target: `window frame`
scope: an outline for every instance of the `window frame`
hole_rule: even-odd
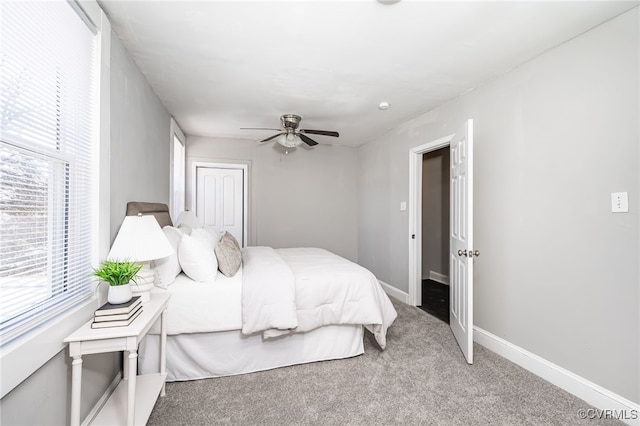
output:
[[[80,326],[91,318],[95,310],[106,299],[106,290],[98,288],[95,283],[94,296],[88,300],[44,323],[7,343],[0,348],[0,364],[12,368],[4,368],[0,377],[0,399],[6,395],[66,347],[62,340]],[[98,74],[97,79],[99,88],[98,113],[98,169],[94,176],[98,194],[94,201],[95,205],[94,235],[98,238],[94,245],[96,251],[94,259],[104,258],[108,254],[110,238],[110,166],[109,162],[110,142],[110,70],[111,26],[106,16],[95,0],[68,1],[79,14],[81,19],[91,22],[96,27],[97,35]]]

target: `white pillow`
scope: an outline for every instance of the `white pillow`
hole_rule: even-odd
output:
[[[178,250],[183,234],[179,229],[169,226],[164,226],[163,232],[169,241],[174,250],[173,254],[167,257],[153,261],[151,266],[155,274],[155,285],[161,288],[166,288],[175,281],[175,279],[182,270],[178,259]]]
[[[218,264],[216,256],[208,242],[192,236],[184,235],[180,243],[178,254],[179,259],[182,269],[188,277],[197,282],[214,282],[217,276]]]
[[[175,226],[179,228],[184,233],[191,236],[192,230],[200,227],[199,223],[195,215],[192,211],[182,211],[175,222]]]
[[[191,235],[192,232],[192,228],[185,225],[180,225],[178,228],[182,233],[187,235]]]
[[[203,229],[209,233],[216,241],[216,243],[220,241],[223,234],[218,233],[214,227],[209,226],[205,226],[201,228]]]
[[[195,238],[205,243],[213,250],[214,250],[220,238],[215,231],[208,228],[194,228],[191,233],[191,237]]]

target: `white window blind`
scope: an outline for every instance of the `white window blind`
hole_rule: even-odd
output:
[[[0,2],[1,37],[0,50],[0,337],[2,344],[58,315],[65,310],[92,296],[91,270],[95,244],[94,204],[98,114],[97,101],[97,38],[87,19],[81,17],[73,6],[66,1],[30,2]]]

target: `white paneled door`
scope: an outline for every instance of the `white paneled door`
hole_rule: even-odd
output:
[[[451,193],[451,205],[450,230],[451,234],[450,255],[450,325],[454,335],[468,363],[473,364],[473,257],[480,254],[473,250],[473,120],[468,120],[460,131],[453,138],[450,143],[451,157],[450,189]]]
[[[227,231],[235,237],[242,247],[244,239],[244,191],[244,173],[242,169],[200,167],[196,168],[196,215],[202,226],[212,227],[221,234]]]

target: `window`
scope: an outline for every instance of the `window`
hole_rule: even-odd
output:
[[[173,149],[173,156],[174,160],[173,169],[173,188],[172,192],[173,196],[172,214],[174,221],[183,210],[184,212],[185,202],[185,148],[177,136],[174,134]]]
[[[72,2],[57,1],[53,2],[0,2],[1,29],[0,60],[0,242],[0,338],[3,344],[92,296],[91,266],[95,256],[95,205],[98,138],[97,36],[88,19],[77,10]]]
[[[178,217],[185,209],[185,168],[186,164],[185,149],[185,139],[184,135],[173,118],[171,120],[171,154],[170,152],[171,164],[170,194],[171,216],[174,224]]]

